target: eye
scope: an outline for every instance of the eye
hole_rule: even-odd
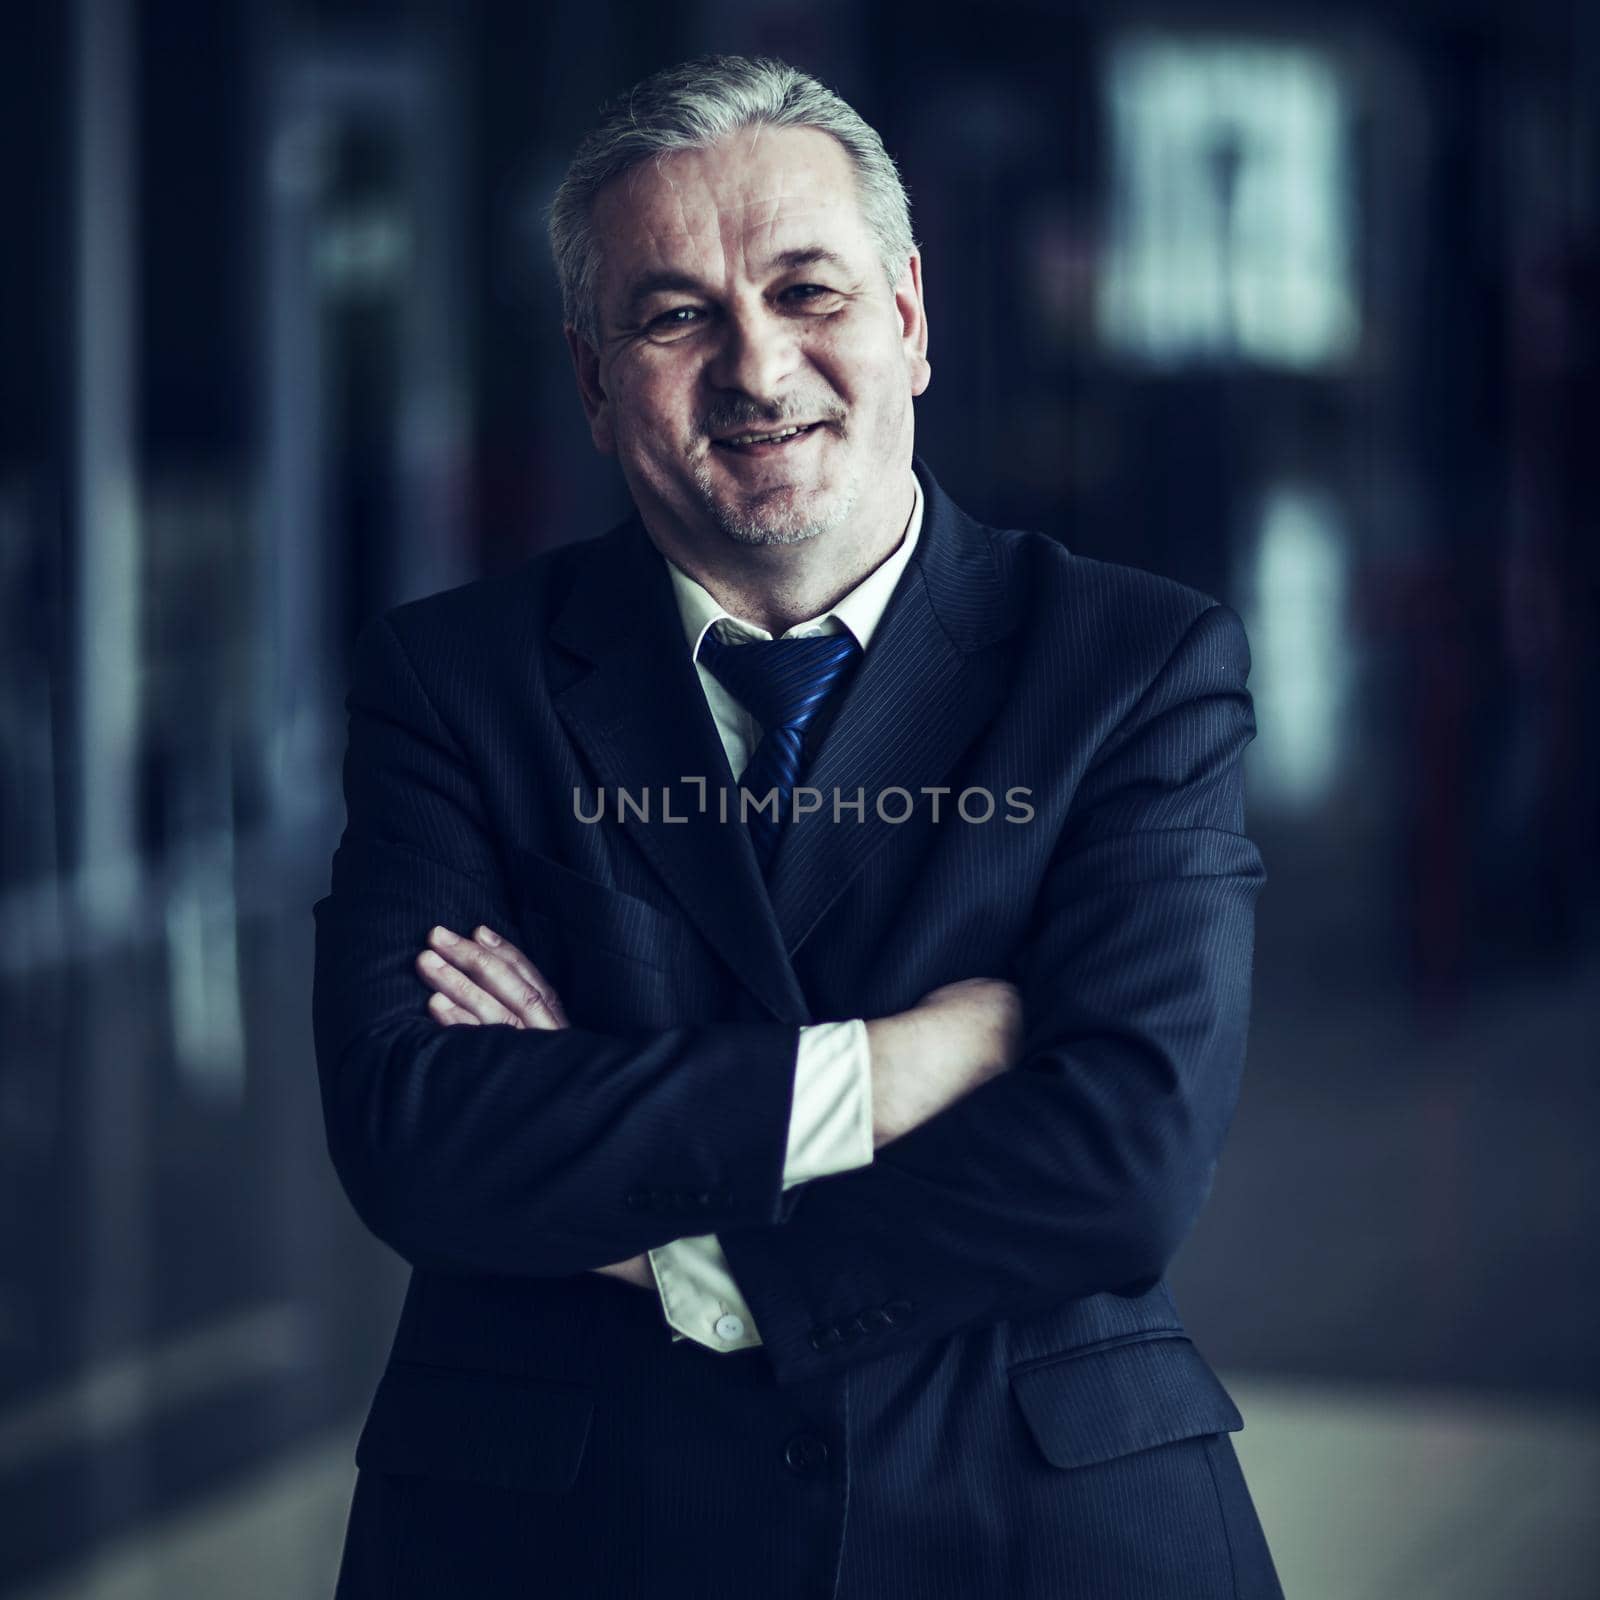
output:
[[[829,287],[813,283],[808,283],[793,286],[785,291],[785,295],[798,297],[805,301],[809,301],[836,293]]]
[[[692,306],[678,306],[657,316],[649,322],[648,327],[654,331],[670,332],[690,327],[704,315],[700,308]]]

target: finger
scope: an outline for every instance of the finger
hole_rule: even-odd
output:
[[[428,1009],[442,1025],[481,1025],[478,1018],[470,1012],[455,1004],[445,993],[436,991],[428,1000]]]
[[[548,999],[554,994],[553,987],[529,958],[517,946],[485,925],[481,925],[474,930],[473,936],[480,946],[490,951],[508,964],[524,979]]]
[[[472,978],[447,961],[437,951],[429,949],[419,953],[415,967],[426,983],[482,1023],[522,1025],[519,1019],[491,993],[484,989]]]
[[[480,925],[474,932],[474,939],[503,958],[534,988],[543,996],[551,1013],[560,1026],[568,1026],[563,1006],[553,985],[517,946],[485,925]]]
[[[505,1022],[514,1018],[519,1027],[551,1030],[569,1025],[558,995],[523,953],[507,941],[491,950],[487,940],[467,941],[446,928],[435,928],[429,936],[434,952],[447,966],[433,971],[435,986],[448,988],[448,993],[486,1022]],[[494,934],[480,926],[480,933]]]
[[[552,1008],[543,992],[525,978],[495,952],[470,939],[464,939],[445,928],[437,927],[430,931],[430,943],[436,952],[519,1019],[525,1027],[550,1030],[559,1026]],[[455,988],[447,989],[453,999],[461,999]],[[475,1013],[482,1015],[481,1010],[474,1006]]]
[[[529,1025],[506,1007],[440,950],[424,950],[416,962],[416,969],[426,984],[452,1003],[458,1011],[465,1011],[474,1022],[488,1022],[502,1026],[525,1027]]]

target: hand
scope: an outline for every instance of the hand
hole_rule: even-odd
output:
[[[518,947],[481,925],[470,940],[438,925],[430,931],[429,948],[418,955],[416,967],[425,984],[436,991],[427,1003],[434,1017],[444,1025],[506,1025],[521,1029],[555,1030],[569,1025],[556,990]]]
[[[642,1253],[626,1261],[589,1270],[624,1281],[653,1293],[658,1289],[647,1254]]]
[[[418,955],[416,967],[424,982],[435,991],[427,1004],[440,1025],[505,1025],[521,1029],[556,1030],[570,1026],[560,999],[553,986],[519,948],[483,925],[467,940],[440,926],[430,931],[429,948]],[[653,1291],[656,1285],[647,1255],[641,1254],[626,1261],[591,1269]]]
[[[867,1023],[872,1062],[874,1149],[906,1134],[1015,1062],[1022,1042],[1021,999],[1014,985],[999,979],[971,978],[938,987],[906,1011]]]

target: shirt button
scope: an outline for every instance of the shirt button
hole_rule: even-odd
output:
[[[740,1338],[745,1334],[745,1321],[736,1314],[726,1313],[718,1318],[714,1325],[714,1331],[720,1339],[731,1342]]]

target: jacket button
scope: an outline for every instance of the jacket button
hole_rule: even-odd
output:
[[[790,1439],[785,1446],[784,1459],[787,1466],[798,1474],[807,1475],[817,1471],[826,1464],[829,1452],[824,1440],[814,1434],[799,1434]]]

